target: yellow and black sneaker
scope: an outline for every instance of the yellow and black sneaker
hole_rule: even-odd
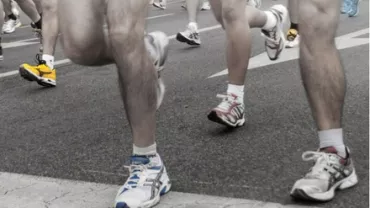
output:
[[[56,70],[49,67],[44,60],[41,59],[39,53],[36,57],[38,64],[33,66],[29,64],[25,63],[20,66],[19,71],[20,75],[25,79],[29,81],[35,81],[40,85],[47,87],[55,87],[56,85]]]
[[[293,48],[299,45],[299,34],[297,30],[292,28],[290,29],[289,30],[287,34],[287,39],[286,48]]]

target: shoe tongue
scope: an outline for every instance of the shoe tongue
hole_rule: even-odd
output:
[[[150,160],[148,156],[144,156],[135,155],[131,156],[131,161],[130,161],[132,165],[145,165],[150,163]]]
[[[329,146],[331,147],[328,147],[320,149],[320,152],[330,153],[333,154],[337,154],[338,153],[335,147]]]
[[[40,60],[38,61],[40,65],[43,64],[47,65],[46,64],[46,61],[44,60]]]

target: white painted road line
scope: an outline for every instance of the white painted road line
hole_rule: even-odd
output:
[[[216,25],[214,26],[206,27],[199,30],[199,33],[213,30],[221,28],[221,25]],[[13,70],[15,71],[4,72],[6,73],[0,73],[0,78],[2,78],[18,74],[18,70]],[[57,66],[69,63],[71,63],[72,62],[68,59],[62,59],[64,60],[55,61],[54,65]],[[11,43],[14,45],[21,44],[26,44],[21,41]],[[169,36],[170,41],[171,40],[176,38],[176,34]],[[172,14],[167,14],[167,16],[170,15]],[[30,40],[34,40],[32,39],[27,39]],[[163,16],[162,14],[161,16]],[[34,42],[33,44],[35,44]]]
[[[13,70],[15,71],[11,71],[3,73],[0,74],[0,78],[14,75],[18,74],[18,70]]]
[[[299,58],[299,49],[297,48],[293,48],[291,49],[286,49],[282,52],[281,56],[278,60],[274,61],[270,60],[265,52],[253,57],[249,60],[249,65],[248,70],[279,63],[294,60]],[[369,33],[369,28],[365,29],[364,29],[340,36],[336,38],[336,43],[337,47],[339,50],[358,46],[369,44],[369,38],[355,38],[355,37],[363,35]],[[228,69],[224,69],[223,71],[216,73],[207,78],[212,78],[220,76],[227,75],[228,73]]]
[[[107,208],[113,206],[114,198],[119,187],[115,185],[92,183],[77,181],[64,180],[11,173],[0,172],[0,208],[40,208],[44,207],[53,208],[58,208],[62,207],[69,208]],[[211,196],[176,192],[171,192],[162,197],[160,204],[155,208],[177,208],[181,207],[186,208],[275,208],[308,208],[307,206],[287,205],[251,200]]]
[[[11,76],[18,74],[19,72],[18,70],[14,70],[12,71],[7,72],[3,73],[0,73],[0,78]],[[55,61],[54,65],[57,66],[70,63],[72,62],[68,59],[64,59],[62,60]]]
[[[168,14],[158,15],[156,16],[148,17],[147,20],[155,19],[158,18],[170,16],[174,15],[174,13],[170,13]]]

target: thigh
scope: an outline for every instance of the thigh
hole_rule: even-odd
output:
[[[104,43],[104,31],[103,33],[104,16],[106,8],[105,0],[58,0],[58,13],[59,27],[61,35],[62,42],[64,47],[69,48],[76,48],[76,51],[86,50],[87,49],[94,46],[95,44]]]
[[[211,8],[216,19],[221,25],[223,25],[222,16],[222,5],[221,0],[209,0],[209,2],[211,6]]]
[[[221,0],[222,12],[222,16],[224,20],[227,19],[231,18],[233,19],[238,18],[234,16],[244,15],[242,16],[244,16],[246,8],[246,4],[247,5],[245,0]]]
[[[244,0],[210,0],[211,6],[215,15],[216,18],[224,27],[225,21],[229,22],[237,20],[240,16],[245,16],[246,6],[246,1]]]
[[[148,0],[107,0],[108,4],[107,5],[107,19],[109,31],[110,36],[120,35],[119,36],[123,35],[123,37],[119,38],[126,42],[128,40],[124,39],[131,34],[137,34],[140,36],[139,39],[144,37],[145,29],[145,24],[146,18],[148,14]]]

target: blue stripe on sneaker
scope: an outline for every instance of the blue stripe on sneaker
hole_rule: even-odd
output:
[[[129,207],[126,203],[122,202],[120,202],[116,204],[116,208],[129,208]]]

